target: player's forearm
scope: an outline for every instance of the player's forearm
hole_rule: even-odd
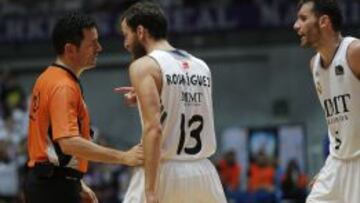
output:
[[[160,126],[152,126],[154,127],[145,128],[144,132],[143,141],[144,148],[145,162],[144,161],[145,169],[145,188],[146,192],[154,192],[156,191],[156,187],[158,176],[158,171],[160,163],[161,139],[161,130]]]
[[[111,163],[115,164],[124,163],[125,161],[126,152],[124,152],[104,147],[87,140],[80,137],[72,137],[70,138],[64,138],[59,140],[59,143],[63,152],[69,155],[74,156],[85,159],[91,161],[106,163]]]

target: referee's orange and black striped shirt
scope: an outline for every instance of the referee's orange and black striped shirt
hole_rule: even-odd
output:
[[[30,117],[28,141],[28,147],[29,157],[28,166],[33,168],[36,162],[50,161],[56,165],[61,161],[54,147],[59,139],[68,137],[81,136],[86,139],[90,140],[90,120],[88,111],[85,103],[83,99],[80,85],[75,75],[71,72],[59,66],[54,65],[47,68],[38,78],[33,89],[30,107]],[[82,172],[86,172],[88,165],[87,161],[78,157],[73,157],[67,162],[65,167],[69,167],[74,168]]]

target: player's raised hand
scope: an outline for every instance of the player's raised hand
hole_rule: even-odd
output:
[[[124,86],[122,87],[117,87],[112,90],[116,93],[122,94],[124,95],[124,99],[126,104],[131,107],[135,107],[137,104],[137,98],[135,92],[134,87]]]

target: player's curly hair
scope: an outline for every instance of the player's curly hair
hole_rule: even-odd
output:
[[[319,17],[323,15],[327,15],[330,18],[334,31],[340,31],[342,27],[343,19],[342,13],[338,3],[337,0],[300,0],[298,7],[299,8],[304,4],[310,2],[312,2],[314,6],[313,7],[313,11],[317,17]]]
[[[52,36],[53,46],[55,50],[56,54],[60,55],[64,53],[64,48],[66,43],[70,43],[75,45],[79,47],[84,37],[83,33],[83,29],[97,28],[95,21],[89,16],[82,14],[78,12],[71,12],[61,18],[57,21],[53,30]]]
[[[148,30],[150,34],[153,38],[157,40],[159,39],[163,39],[167,37],[167,20],[162,9],[156,4],[151,2],[139,2],[134,4],[124,12],[120,19],[121,21],[125,20],[127,24],[134,32],[138,26],[141,25]]]

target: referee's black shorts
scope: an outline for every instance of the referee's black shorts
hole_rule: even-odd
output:
[[[81,203],[80,191],[81,193],[81,180],[82,174],[74,170],[70,170],[62,168],[52,168],[49,173],[47,166],[46,168],[40,167],[35,166],[35,168],[30,168],[26,179],[25,190],[25,199],[26,203]]]

